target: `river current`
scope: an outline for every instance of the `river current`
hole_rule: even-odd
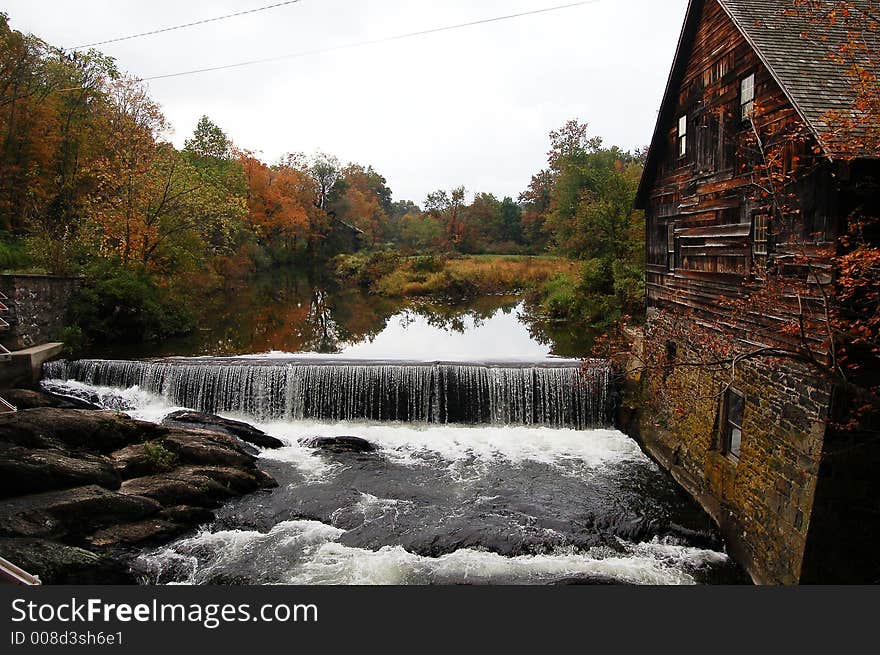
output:
[[[160,362],[75,363],[47,368],[44,384],[55,391],[88,398],[143,420],[158,422],[178,408],[209,410],[249,423],[284,441],[285,448],[260,452],[260,466],[278,480],[279,488],[234,501],[217,512],[217,520],[166,546],[133,554],[133,566],[147,584],[707,584],[747,582],[710,520],[630,438],[611,428],[594,379],[589,391],[590,413],[576,414],[577,421],[554,419],[570,415],[538,408],[556,403],[578,408],[585,393],[579,385],[571,398],[541,382],[561,370],[578,371],[576,364],[554,357],[552,344],[538,342],[529,331],[522,306],[512,306],[475,320],[465,314],[454,326],[419,313],[403,312],[390,316],[384,329],[368,338],[341,344],[335,353],[320,355],[277,351],[238,353],[235,359],[178,357]],[[454,382],[420,390],[427,403],[454,406],[441,397],[455,393],[477,407],[485,402],[524,404],[520,413],[463,415],[429,411],[379,419],[369,413],[379,400],[343,415],[314,415],[275,403],[272,411],[256,411],[253,404],[221,404],[237,393],[253,394],[253,378],[286,366],[267,398],[287,393],[285,384],[296,385],[303,359],[313,358],[312,366],[336,366],[341,378],[327,377],[328,389],[341,385],[348,367],[406,369],[415,365],[423,378],[438,367]],[[361,436],[377,448],[371,453],[335,453],[311,447],[314,437]],[[379,374],[366,373],[360,378],[368,393],[387,400],[391,383]],[[211,374],[228,382],[205,395],[198,385],[210,385]],[[149,377],[157,365],[189,372]],[[473,368],[473,390],[459,377]],[[230,367],[251,387],[221,372]],[[198,406],[205,397],[218,405]],[[199,373],[214,366],[220,373]]]

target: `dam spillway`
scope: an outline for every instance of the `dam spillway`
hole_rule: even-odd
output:
[[[353,360],[307,357],[265,358],[247,357],[226,359],[188,358],[142,361],[85,360],[50,362],[44,366],[44,380],[77,381],[90,385],[125,389],[135,387],[163,397],[169,404],[209,413],[232,413],[252,417],[260,421],[300,419],[347,421],[359,420],[446,424],[526,425],[582,429],[604,427],[610,424],[614,397],[609,362],[547,359],[537,362],[456,362]]]

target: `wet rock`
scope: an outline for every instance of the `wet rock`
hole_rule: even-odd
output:
[[[38,576],[43,584],[57,585],[134,584],[135,580],[127,565],[111,555],[94,553],[84,549],[46,540],[8,538],[0,540],[0,556],[12,562],[29,573]]]
[[[60,395],[46,391],[39,391],[24,389],[15,389],[4,392],[4,398],[20,410],[43,408],[95,410],[101,409],[98,405],[79,399]]]
[[[0,441],[27,448],[48,449],[54,448],[78,450],[107,454],[131,444],[161,437],[168,433],[168,428],[132,420],[123,415],[112,412],[47,408],[38,408],[0,416]]]
[[[122,480],[126,480],[158,474],[164,468],[154,455],[150,454],[145,444],[136,444],[110,454],[110,458]]]
[[[191,526],[196,526],[214,521],[214,513],[209,509],[184,505],[180,505],[173,507],[167,508],[162,511],[160,515],[161,517],[180,524]]]
[[[77,488],[20,497],[0,502],[0,537],[53,538],[65,541],[76,541],[83,536],[111,525],[150,518],[161,512],[161,505],[153,500],[135,495],[115,492],[94,485]]]
[[[30,449],[18,447],[4,447],[0,443],[0,498],[34,494],[73,487],[96,485],[112,490],[120,488],[121,480],[112,461],[104,457],[86,454],[75,455],[57,450]]]
[[[122,493],[150,498],[167,507],[186,505],[205,508],[216,508],[228,499],[272,486],[273,480],[258,470],[244,471],[232,468],[205,466],[201,467],[185,466],[164,474],[134,479],[122,484]]]
[[[364,439],[358,437],[344,436],[338,437],[317,437],[300,441],[302,444],[308,447],[317,449],[336,454],[353,453],[373,453],[378,451],[378,448]]]
[[[116,525],[98,531],[85,539],[90,545],[99,548],[138,546],[161,543],[174,538],[190,529],[188,525],[158,518],[144,521]]]
[[[284,447],[284,442],[268,435],[264,432],[246,423],[223,418],[218,416],[191,411],[180,411],[171,414],[165,418],[162,425],[177,427],[202,429],[220,433],[235,437],[258,447],[272,449]]]
[[[251,469],[255,467],[254,457],[245,451],[234,438],[224,434],[206,431],[190,430],[186,432],[173,432],[160,440],[162,446],[176,455],[181,462],[189,464],[202,465],[212,465],[237,468]]]

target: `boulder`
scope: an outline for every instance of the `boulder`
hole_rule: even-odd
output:
[[[156,475],[171,470],[180,465],[198,465],[238,468],[250,471],[256,468],[255,460],[235,438],[215,432],[189,430],[185,431],[172,429],[168,434],[154,441],[132,445],[111,454],[110,458],[124,480]]]
[[[136,581],[126,565],[112,556],[93,553],[84,549],[46,540],[33,539],[1,538],[0,543],[0,556],[8,560],[30,573],[39,577],[41,582],[46,585],[113,585],[134,584]]]
[[[161,505],[154,500],[132,494],[118,493],[95,485],[20,497],[0,502],[0,537],[49,538],[75,542],[84,536],[102,528],[117,524],[151,518],[161,511]]]
[[[215,518],[214,513],[209,509],[184,505],[170,507],[163,510],[160,515],[161,517],[174,522],[190,526],[196,526],[213,522]]]
[[[194,428],[216,432],[232,436],[259,447],[272,449],[284,447],[284,442],[268,435],[264,432],[246,423],[223,418],[215,415],[211,415],[188,410],[173,413],[167,416],[162,425],[186,428]]]
[[[353,453],[370,453],[377,452],[378,448],[364,439],[358,437],[344,436],[338,437],[318,437],[302,440],[301,443],[308,447],[317,449],[336,454]]]
[[[100,410],[99,406],[81,399],[64,396],[45,391],[38,391],[26,389],[15,389],[4,392],[4,398],[20,410],[43,408]]]
[[[159,442],[169,451],[175,454],[181,462],[196,465],[211,465],[238,468],[255,469],[255,458],[244,450],[235,439],[225,434],[201,430],[189,430],[185,432],[179,431],[173,431]]]
[[[145,444],[135,444],[115,452],[109,456],[122,480],[126,480],[159,474],[165,469],[160,461],[156,458],[155,453],[151,453]]]
[[[75,455],[58,450],[30,449],[13,446],[7,447],[0,446],[0,498],[7,498],[81,486],[96,485],[112,490],[120,488],[121,480],[112,461],[104,457],[86,454]]]
[[[150,498],[167,507],[186,505],[205,508],[216,508],[231,498],[272,486],[271,478],[256,469],[252,471],[242,471],[234,468],[205,466],[184,466],[164,474],[134,479],[124,482],[121,489],[122,493]]]
[[[190,526],[158,518],[144,521],[115,525],[98,531],[85,539],[90,545],[99,548],[115,548],[135,546],[143,546],[165,542],[180,535],[188,530]]]
[[[27,448],[49,449],[54,448],[78,450],[108,454],[131,444],[161,437],[168,433],[168,429],[151,424],[132,420],[124,415],[112,412],[47,408],[38,408],[0,416],[0,441]]]

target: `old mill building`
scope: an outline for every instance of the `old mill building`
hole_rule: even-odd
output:
[[[646,447],[718,521],[734,554],[758,584],[879,582],[880,456],[876,421],[869,415],[844,428],[854,409],[851,390],[836,382],[826,317],[836,302],[835,267],[852,216],[878,216],[878,125],[866,121],[850,62],[831,55],[853,39],[856,28],[845,19],[833,23],[791,11],[793,0],[691,0],[636,203],[646,213],[648,318],[642,359],[662,365],[643,367],[639,416],[631,425]],[[878,51],[876,25],[856,36],[864,51],[850,53],[868,66]],[[861,375],[879,375],[876,358],[868,354]],[[877,8],[870,0],[854,0],[850,5]],[[869,237],[877,244],[876,222]]]

